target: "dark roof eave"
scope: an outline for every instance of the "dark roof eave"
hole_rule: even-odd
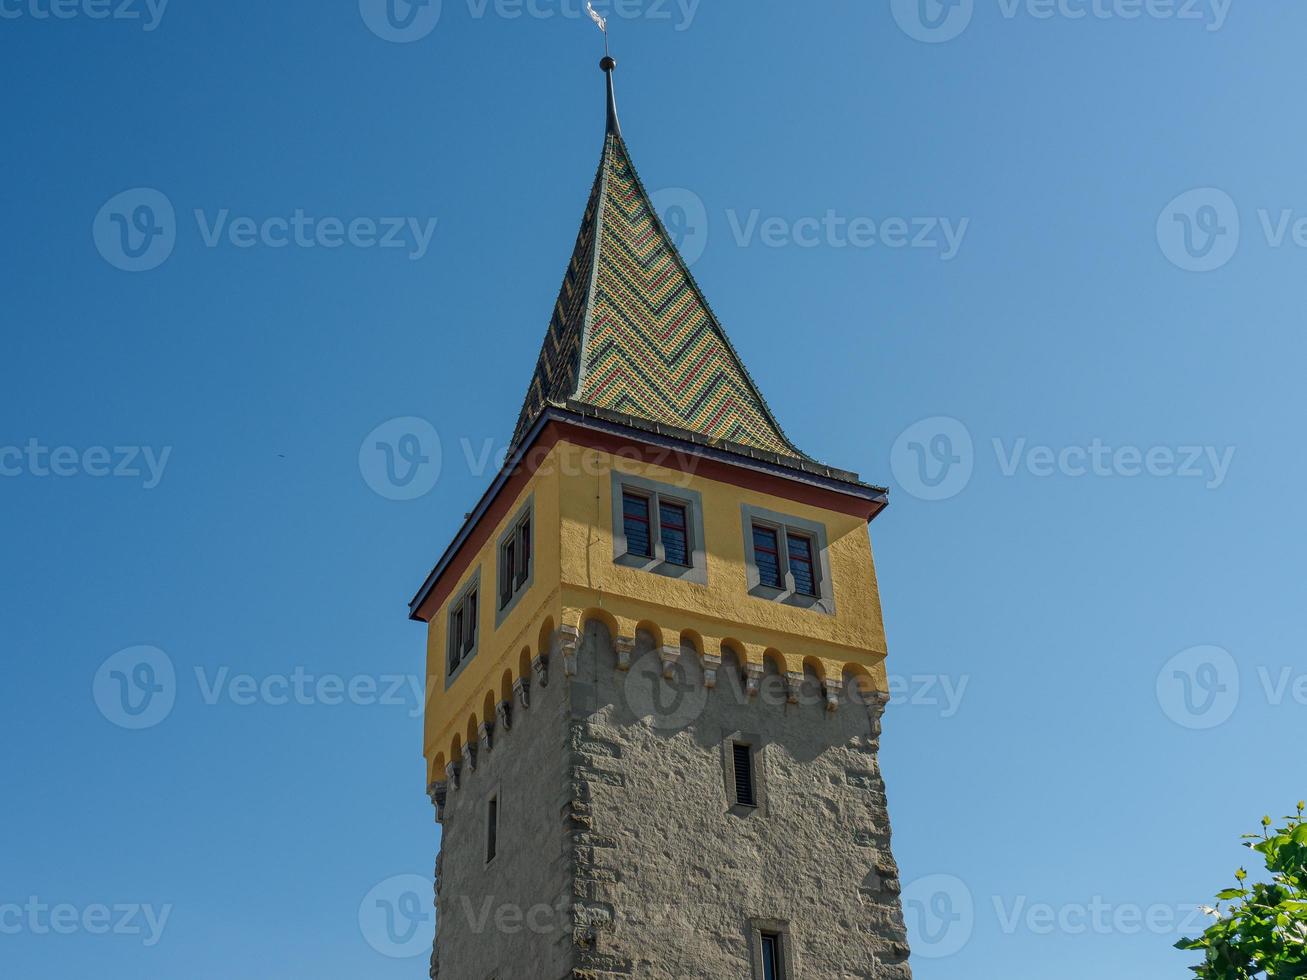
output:
[[[864,499],[876,506],[867,520],[873,520],[888,503],[888,489],[861,482],[856,474],[814,462],[724,440],[713,439],[702,434],[575,401],[570,401],[564,405],[549,404],[540,413],[524,436],[515,446],[497,475],[468,516],[409,604],[410,620],[422,621],[417,613],[444,571],[548,423],[560,421],[612,434],[635,431],[644,442],[670,448],[693,448],[698,455]]]

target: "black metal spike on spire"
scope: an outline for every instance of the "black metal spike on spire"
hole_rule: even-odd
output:
[[[621,131],[617,113],[613,76],[613,72],[617,64],[615,59],[606,54],[599,64],[606,76],[607,88],[607,132],[621,137]]]

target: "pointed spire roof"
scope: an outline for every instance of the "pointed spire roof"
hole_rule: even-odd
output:
[[[514,435],[518,445],[547,406],[576,402],[785,456],[807,459],[785,436],[711,310],[662,223],[634,167],[618,122],[613,84],[614,59],[606,56],[601,63],[607,83],[607,121],[602,156],[573,252]]]

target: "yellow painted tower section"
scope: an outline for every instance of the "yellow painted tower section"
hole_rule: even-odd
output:
[[[459,762],[462,746],[476,741],[481,723],[493,723],[496,704],[513,698],[513,683],[530,675],[533,658],[550,653],[560,635],[576,637],[591,617],[603,620],[617,639],[648,630],[659,647],[689,643],[701,656],[714,657],[731,650],[742,663],[759,667],[769,658],[783,674],[810,671],[835,682],[853,673],[864,687],[888,691],[884,668],[886,644],[866,516],[816,505],[799,481],[769,480],[764,491],[746,476],[732,480],[729,466],[699,468],[681,456],[674,465],[664,465],[586,445],[563,436],[547,450],[524,482],[506,484],[479,547],[457,554],[434,585],[439,604],[420,611],[428,622],[427,687],[424,746],[429,782],[443,780],[446,762]],[[694,495],[699,505],[705,575],[700,583],[620,564],[614,553],[614,481],[629,476]],[[787,515],[823,529],[832,609],[801,608],[749,594],[744,506]],[[502,618],[497,615],[499,540],[529,503],[533,509],[533,579],[528,589]],[[447,687],[447,646],[449,609],[468,583],[479,574],[478,650]]]

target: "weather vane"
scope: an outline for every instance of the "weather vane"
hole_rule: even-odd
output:
[[[608,40],[607,20],[595,10],[592,0],[587,0],[586,8],[590,17],[604,34],[605,52],[606,57],[610,56]]]

